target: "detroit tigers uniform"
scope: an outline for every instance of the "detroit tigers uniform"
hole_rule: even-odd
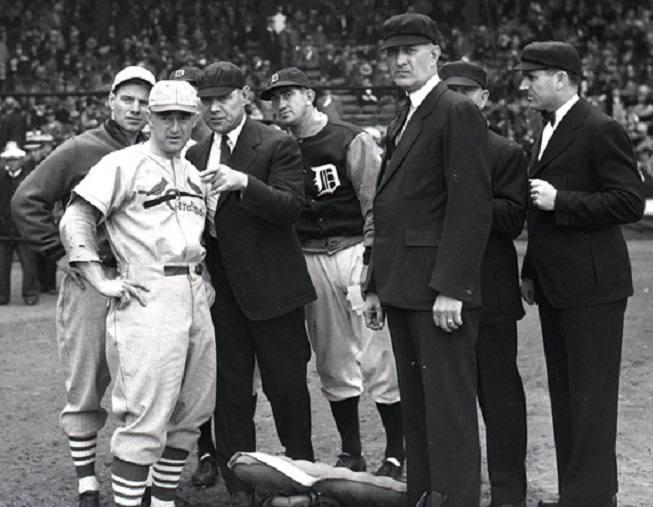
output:
[[[135,300],[121,310],[112,299],[107,317],[107,336],[117,353],[116,381],[112,396],[112,410],[123,424],[114,434],[111,444],[112,455],[124,461],[144,465],[155,463],[167,447],[189,452],[196,443],[200,425],[212,415],[215,401],[215,343],[206,290],[201,274],[205,252],[201,242],[206,216],[205,191],[197,170],[183,158],[165,159],[152,153],[149,143],[133,146],[104,157],[75,189],[73,199],[83,198],[100,212],[112,250],[118,262],[119,276],[145,285],[150,291],[146,293],[147,305],[143,307]],[[62,236],[69,253],[70,262],[98,261],[97,253],[77,240],[74,223],[64,218],[61,225]]]
[[[375,402],[389,404],[399,402],[399,392],[389,333],[387,329],[372,331],[365,326],[362,313],[364,305],[360,288],[364,247],[371,245],[373,226],[371,219],[371,204],[380,162],[380,153],[373,140],[359,129],[346,123],[329,121],[315,136],[299,139],[304,167],[306,201],[302,215],[296,226],[311,278],[318,294],[317,300],[305,306],[309,337],[316,354],[316,367],[321,380],[322,392],[329,401],[337,401],[362,395],[364,385]]]

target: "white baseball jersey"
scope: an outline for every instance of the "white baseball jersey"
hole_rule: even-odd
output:
[[[104,219],[111,217],[105,224],[110,243],[120,265],[143,265],[198,264],[203,260],[205,253],[201,240],[206,215],[205,188],[195,167],[185,159],[179,158],[168,159],[152,154],[149,142],[142,145],[137,145],[109,154],[90,170],[85,179],[74,189],[74,193],[88,202],[100,211]],[[75,261],[94,260],[82,258],[83,254],[77,249]]]

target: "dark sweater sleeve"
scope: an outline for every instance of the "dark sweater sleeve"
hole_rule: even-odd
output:
[[[22,237],[32,248],[56,261],[65,255],[65,251],[62,245],[57,225],[55,224],[52,212],[56,202],[61,201],[65,206],[70,195],[70,190],[73,185],[74,176],[69,169],[73,164],[76,150],[74,139],[70,139],[48,156],[25,180],[18,189],[12,200],[11,207],[13,219]]]

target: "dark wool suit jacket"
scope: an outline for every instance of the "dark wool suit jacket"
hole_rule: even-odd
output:
[[[215,216],[216,231],[220,246],[220,253],[230,286],[243,313],[251,320],[266,320],[283,315],[317,299],[293,225],[301,214],[304,184],[300,151],[296,142],[289,136],[274,128],[247,118],[228,164],[232,168],[248,174],[249,181],[241,199],[240,192],[226,192],[220,195]],[[200,171],[206,169],[213,138],[212,134],[189,149],[186,156]],[[209,241],[207,245],[207,261],[211,272],[216,252],[211,250],[215,242]]]
[[[396,148],[390,157],[392,138],[398,127],[395,122],[390,127],[374,204],[375,236],[367,290],[378,293],[382,303],[401,308],[430,311],[438,293],[461,300],[469,307],[481,307],[480,266],[492,220],[492,196],[487,150],[487,128],[485,120],[478,109],[472,102],[450,90],[442,81],[431,92],[413,114]]]
[[[548,181],[558,190],[554,211],[544,211],[531,206],[528,212],[528,246],[521,277],[536,280],[553,307],[566,308],[589,306],[617,301],[633,294],[630,260],[620,225],[638,220],[642,217],[645,205],[643,189],[631,143],[623,126],[581,98],[565,116],[555,130],[541,158],[538,162],[539,142],[535,146],[529,170],[530,177]]]
[[[513,241],[523,231],[528,202],[528,161],[522,147],[490,130],[488,140],[489,161],[492,177],[493,207],[492,226],[481,268],[481,280],[483,307],[481,326],[517,321],[523,317],[524,313],[519,284],[519,270],[517,254]]]

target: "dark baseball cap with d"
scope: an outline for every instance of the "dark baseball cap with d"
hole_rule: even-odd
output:
[[[283,87],[296,87],[311,88],[307,77],[301,70],[295,67],[290,67],[279,70],[272,75],[267,86],[260,94],[260,99],[267,101],[271,100],[271,95],[273,90]]]
[[[521,62],[513,69],[524,71],[529,71],[547,69],[555,69],[564,70],[572,73],[579,77],[583,76],[580,57],[576,49],[570,44],[557,41],[543,41],[530,43],[522,49]]]
[[[447,85],[463,86],[468,87],[481,87],[485,89],[487,85],[487,73],[484,68],[477,64],[461,60],[447,63],[440,68],[439,75],[444,80]]]
[[[200,75],[201,71],[198,67],[190,66],[184,66],[172,72],[169,77],[170,80],[175,80],[186,81],[190,83],[194,86],[196,85]]]
[[[391,17],[384,22],[382,27],[383,33],[383,41],[381,47],[382,50],[403,46],[408,46],[429,43],[437,44],[438,40],[438,31],[436,22],[429,17],[423,14],[413,13],[406,13]]]
[[[245,81],[244,76],[240,68],[232,63],[222,61],[210,64],[203,69],[197,83],[198,95],[200,98],[207,97],[219,97],[227,95],[236,89],[242,89],[245,85]]]

